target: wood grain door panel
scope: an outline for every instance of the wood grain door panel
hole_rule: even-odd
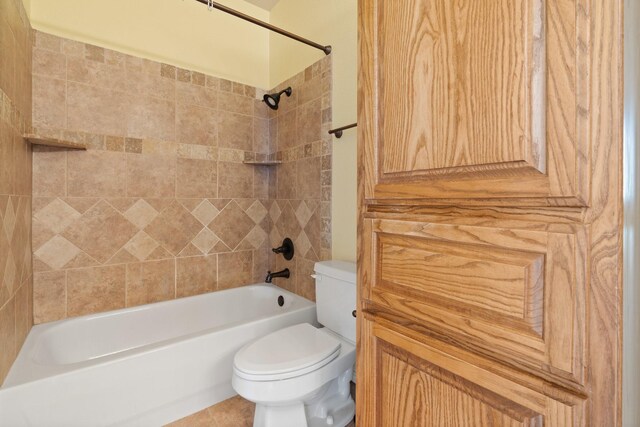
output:
[[[439,335],[455,341],[460,345],[530,371],[542,372],[550,379],[580,388],[584,381],[583,365],[585,276],[583,246],[587,239],[585,230],[579,226],[563,232],[518,229],[456,224],[376,219],[370,221],[372,270],[370,283],[364,283],[364,298],[380,307],[413,319]]]
[[[507,375],[495,373],[402,333],[401,329],[380,323],[367,316],[362,329],[372,331],[364,347],[366,364],[362,369],[369,374],[359,386],[374,406],[360,414],[365,416],[363,425],[384,427],[483,426],[563,426],[581,425],[584,415],[584,400],[561,393],[549,393],[541,383],[534,381],[528,384],[520,378],[511,378]]]
[[[469,203],[469,199],[539,198],[536,204],[560,204],[582,206],[588,204],[588,127],[585,113],[588,109],[587,73],[588,55],[579,48],[588,37],[589,26],[583,13],[588,9],[586,0],[499,0],[488,2],[469,0],[364,0],[360,19],[363,42],[360,97],[365,114],[371,119],[362,124],[371,143],[365,146],[365,160],[372,176],[365,189],[367,200],[388,201],[423,199],[458,200]]]

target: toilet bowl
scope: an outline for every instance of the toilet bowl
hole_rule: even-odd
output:
[[[355,405],[350,395],[350,387],[355,361],[355,319],[353,315],[355,308],[355,264],[330,261],[315,264],[316,292],[318,320],[325,327],[316,327],[307,323],[291,326],[269,334],[243,347],[235,354],[232,382],[233,387],[239,395],[256,404],[254,427],[303,427],[329,426],[344,427],[353,420]]]

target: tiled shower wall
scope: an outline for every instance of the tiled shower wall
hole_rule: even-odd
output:
[[[290,86],[294,90],[290,98],[283,97],[279,109],[270,116],[270,139],[274,152],[271,157],[284,162],[275,169],[271,193],[275,199],[271,209],[274,222],[270,237],[273,245],[281,242],[283,237],[289,237],[295,242],[296,254],[293,260],[287,261],[280,257],[276,257],[276,269],[289,268],[293,277],[277,284],[315,301],[315,283],[312,277],[315,261],[331,259],[331,168],[332,138],[328,133],[331,126],[331,57],[325,58],[276,87],[275,92]]]
[[[268,269],[275,268],[275,257],[269,252],[286,218],[300,222],[291,210],[303,196],[277,201],[277,173],[274,167],[245,165],[244,160],[261,160],[276,156],[270,128],[279,128],[278,119],[260,100],[262,93],[255,88],[42,33],[36,32],[33,53],[33,118],[36,134],[87,143],[88,151],[37,148],[34,153],[33,243],[34,259],[34,316],[37,323],[230,288],[262,281]],[[292,238],[302,245],[301,259],[310,260],[322,255],[319,240],[311,256],[312,231],[308,243],[294,226]],[[320,210],[321,189],[308,196],[309,219],[300,211],[302,222],[309,223]],[[302,88],[321,81],[320,65],[310,69],[309,81],[298,78]],[[295,278],[280,284],[308,296],[309,288]],[[296,158],[316,158],[320,165],[320,134],[314,135],[314,152]],[[312,128],[321,128],[320,110],[309,117],[319,120]],[[319,107],[322,96],[310,91]]]
[[[6,376],[32,325],[31,212],[31,149],[21,136],[31,127],[31,28],[21,0],[0,0],[0,385]]]

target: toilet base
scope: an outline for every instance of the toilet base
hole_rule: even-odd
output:
[[[293,402],[289,404],[275,406],[258,403],[256,407],[253,427],[344,427],[352,421],[355,413],[355,404],[350,395],[350,381],[354,372],[350,369],[337,378],[331,381],[323,391],[307,401]]]

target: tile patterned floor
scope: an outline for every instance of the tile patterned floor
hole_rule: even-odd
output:
[[[168,425],[165,427],[252,427],[253,423],[253,417],[255,405],[238,396],[232,398],[175,422]],[[351,422],[347,427],[355,427],[355,422]]]

